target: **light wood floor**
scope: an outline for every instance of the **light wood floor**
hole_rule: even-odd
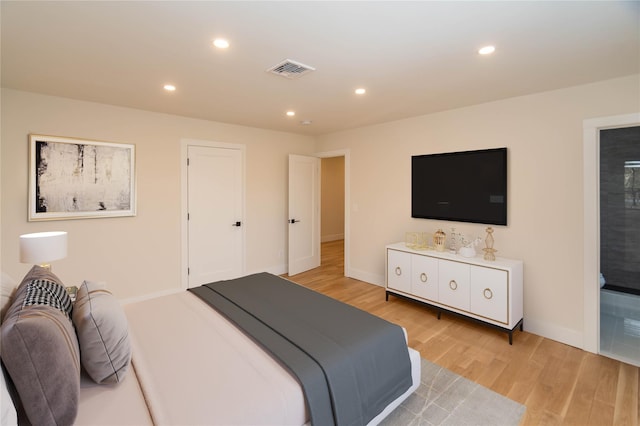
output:
[[[640,377],[639,368],[569,346],[531,333],[515,331],[511,347],[506,334],[475,323],[443,314],[441,320],[437,320],[435,312],[423,306],[393,297],[385,302],[385,288],[344,277],[343,240],[322,244],[322,267],[290,277],[293,281],[405,327],[409,337],[409,346],[419,351],[422,357],[525,405],[527,410],[520,425],[638,425],[640,417]]]

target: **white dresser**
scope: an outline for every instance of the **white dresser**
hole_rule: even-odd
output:
[[[494,261],[485,261],[480,253],[475,258],[467,258],[454,253],[410,249],[403,243],[396,243],[386,246],[386,301],[390,294],[414,300],[430,306],[437,310],[439,320],[442,312],[457,314],[488,325],[508,333],[510,345],[513,340],[513,331],[518,327],[523,330],[523,261],[502,258],[498,258]]]

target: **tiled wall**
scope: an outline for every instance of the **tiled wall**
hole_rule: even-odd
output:
[[[606,280],[608,286],[613,286],[619,290],[640,294],[640,205],[635,206],[625,200],[624,176],[625,172],[625,162],[632,161],[640,161],[640,127],[630,127],[626,128],[602,130],[600,134],[600,196],[601,270]],[[640,176],[640,167],[636,172]]]

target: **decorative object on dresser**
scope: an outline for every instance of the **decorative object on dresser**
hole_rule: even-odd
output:
[[[442,229],[438,229],[434,235],[433,239],[434,241],[435,250],[440,252],[444,252],[446,239],[446,234]]]
[[[406,232],[405,235],[405,245],[409,248],[415,249],[419,247],[418,240],[419,233],[417,232]]]
[[[474,247],[472,246],[474,245],[468,245],[470,246],[465,246],[461,247],[458,251],[460,255],[467,258],[471,258],[476,256],[476,252]]]
[[[432,249],[434,248],[428,244],[433,240],[433,234],[425,232],[405,232],[405,243],[406,247],[416,250],[425,250]]]
[[[486,229],[487,235],[485,239],[485,243],[486,247],[482,250],[485,252],[484,259],[490,261],[496,261],[495,253],[496,251],[493,247],[494,243],[494,239],[492,235],[493,231],[493,227],[487,227]]]
[[[479,258],[466,258],[451,253],[429,252],[420,252],[407,248],[402,242],[386,246],[386,301],[390,294],[418,302],[436,309],[440,320],[442,312],[450,313],[468,318],[508,333],[510,345],[513,340],[513,332],[518,327],[523,331],[523,261],[502,258],[489,262]]]
[[[464,257],[471,258],[476,256],[475,246],[479,244],[481,240],[480,237],[477,237],[473,240],[467,240],[464,235],[460,235],[461,245],[458,251],[459,254]]]

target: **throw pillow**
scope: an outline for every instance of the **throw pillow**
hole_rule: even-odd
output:
[[[117,383],[122,381],[127,373],[131,358],[131,349],[128,332],[128,323],[123,309],[117,300],[105,287],[103,283],[84,281],[78,290],[72,318],[76,328],[80,347],[80,352],[82,365],[91,378],[97,383]]]
[[[1,344],[0,351],[2,361],[14,384],[25,412],[31,424],[72,424],[77,416],[80,385],[80,356],[76,334],[67,309],[71,304],[65,288],[58,278],[50,271],[35,265],[27,274],[16,290],[14,299],[6,313],[0,331]]]

